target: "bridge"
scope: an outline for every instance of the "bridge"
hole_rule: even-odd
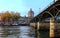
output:
[[[58,0],[55,2],[43,11],[41,12],[30,21],[30,23],[31,21],[30,26],[32,26],[38,30],[41,30],[41,28],[46,29],[48,29],[50,32],[50,37],[59,36],[60,36],[60,32],[59,34],[60,30],[59,32],[60,26],[60,0]],[[58,34],[57,35],[57,33],[58,33]],[[54,36],[54,34],[55,34],[55,35]]]

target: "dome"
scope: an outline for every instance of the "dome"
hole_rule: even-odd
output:
[[[31,7],[28,13],[33,13],[33,14],[35,13],[31,10],[33,9]]]
[[[34,17],[34,10],[33,12],[31,7],[30,10],[28,12],[28,17]]]

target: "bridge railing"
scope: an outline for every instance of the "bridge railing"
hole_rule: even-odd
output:
[[[55,2],[53,1],[48,4],[44,9],[44,10],[40,11],[40,13],[48,8],[50,6],[56,2],[59,0],[56,0]]]

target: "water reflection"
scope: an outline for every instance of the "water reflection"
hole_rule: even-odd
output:
[[[40,34],[40,38],[49,38],[49,31],[41,31]]]
[[[31,27],[27,26],[0,26],[0,38],[36,38],[35,35],[35,29]]]

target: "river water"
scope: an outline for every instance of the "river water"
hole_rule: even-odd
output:
[[[0,38],[36,38],[36,36],[35,29],[31,27],[27,26],[0,26]]]
[[[45,30],[39,31],[35,31],[37,30],[29,26],[25,26],[19,25],[17,26],[0,26],[0,38],[49,38],[49,31],[43,31]]]

